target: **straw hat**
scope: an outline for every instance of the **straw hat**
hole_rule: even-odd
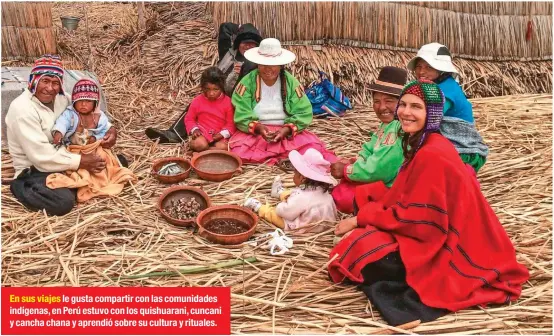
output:
[[[284,65],[293,62],[296,58],[295,54],[288,50],[282,48],[280,41],[274,38],[267,38],[262,40],[259,47],[256,47],[248,50],[244,53],[244,57],[248,60],[254,63],[261,65]]]
[[[407,66],[408,70],[414,71],[417,63],[417,59],[420,58],[426,61],[430,66],[439,71],[451,73],[458,74],[458,72],[455,67],[454,67],[449,49],[445,46],[441,44],[435,42],[422,46],[415,57],[411,59]]]
[[[305,177],[312,180],[330,184],[334,186],[338,183],[337,182],[330,173],[330,163],[324,159],[321,153],[313,148],[308,148],[303,156],[297,150],[292,150],[289,154],[289,160],[296,170]]]

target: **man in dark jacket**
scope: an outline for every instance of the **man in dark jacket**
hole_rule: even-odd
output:
[[[236,85],[246,74],[256,68],[257,65],[245,59],[243,55],[245,51],[258,46],[262,39],[258,30],[250,23],[239,25],[232,23],[224,23],[220,25],[218,40],[218,50],[219,60],[217,67],[224,72],[226,77],[225,86],[225,93],[230,97]],[[160,139],[159,143],[177,143],[182,141],[188,137],[184,123],[184,118],[187,111],[186,109],[171,126],[168,130],[160,130],[153,128],[147,128],[145,132],[148,137],[153,140]]]

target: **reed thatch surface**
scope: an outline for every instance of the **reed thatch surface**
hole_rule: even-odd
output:
[[[55,33],[52,27],[52,4],[44,2],[2,2],[1,6],[2,18],[2,60],[29,60],[47,53],[56,53],[56,38]]]
[[[217,45],[213,33],[217,30],[215,25],[208,19],[198,14],[198,8],[188,4],[174,4],[171,8],[180,13],[193,12],[188,21],[170,20],[165,28],[159,29],[159,22],[154,33],[143,38],[140,45],[134,42],[127,46],[117,45],[122,49],[140,50],[141,64],[137,69],[141,74],[148,75],[147,83],[162,87],[169,85],[170,89],[178,95],[196,92],[201,70],[217,62]],[[289,67],[305,86],[318,77],[317,69],[325,71],[354,103],[367,103],[369,94],[367,84],[374,80],[380,67],[391,65],[404,67],[415,53],[410,52],[360,48],[335,45],[324,45],[317,51],[310,46],[295,45],[288,47],[298,55],[297,60]],[[477,61],[456,57],[454,61],[461,72],[461,81],[467,95],[472,98],[514,94],[537,93],[548,93],[552,91],[552,61],[506,62],[493,62]],[[169,12],[168,6],[159,4],[155,10],[165,13]],[[200,3],[198,7],[204,6]]]
[[[151,74],[137,71],[144,60],[135,59],[132,39],[129,45],[115,48],[116,56],[108,52],[113,41],[99,37],[93,39],[93,64],[107,94],[113,121],[120,134],[115,151],[128,157],[139,181],[117,197],[93,200],[64,217],[52,217],[24,210],[11,195],[7,186],[2,186],[2,256],[3,286],[232,286],[232,333],[391,333],[362,293],[351,287],[333,285],[328,280],[325,267],[333,240],[333,223],[321,223],[330,229],[320,235],[292,234],[295,244],[291,252],[285,256],[273,257],[262,247],[247,246],[231,248],[215,246],[196,236],[191,230],[176,228],[161,219],[154,204],[165,187],[153,180],[149,173],[153,159],[171,155],[181,155],[187,150],[178,145],[157,145],[147,140],[143,133],[144,127],[152,125],[168,126],[192,97],[192,90],[173,95],[165,86],[150,85],[146,80]],[[462,332],[466,334],[551,334],[552,327],[552,94],[473,99],[476,124],[492,152],[479,175],[482,189],[515,245],[518,259],[530,269],[531,277],[518,301],[509,305],[470,309],[451,314],[431,323],[411,326],[411,332],[426,334]],[[292,177],[275,168],[263,166],[248,166],[242,175],[220,184],[199,180],[193,175],[184,183],[203,187],[216,204],[239,204],[250,195],[268,199],[272,175],[283,174],[287,186],[292,186]],[[368,136],[358,130],[353,121],[366,130],[374,129],[378,122],[369,108],[360,104],[340,120],[316,121],[311,129],[342,156],[354,156]],[[114,24],[134,15],[122,3],[104,4],[87,4],[90,22]],[[64,36],[64,58],[76,66],[87,57],[87,46],[82,47],[83,31],[73,36]],[[239,260],[238,266],[205,269],[200,273],[169,276],[151,272],[171,272],[188,267],[201,267],[228,260]],[[112,39],[122,41],[133,33],[133,27],[114,31]],[[256,239],[273,229],[268,223],[260,222]],[[9,156],[2,154],[2,174],[9,172]],[[91,35],[101,36],[102,25],[91,24]],[[56,11],[64,10],[71,4],[56,4]],[[245,263],[239,262],[250,257],[257,258]],[[124,277],[146,275],[135,280]]]
[[[510,1],[509,2],[505,1],[501,2],[497,1],[484,2],[468,1],[448,1],[426,2],[414,1],[412,2],[398,2],[404,4],[429,8],[434,8],[452,11],[461,13],[476,14],[503,15],[515,15],[519,16],[538,15],[552,15],[552,2]]]
[[[491,15],[460,13],[448,10],[390,2],[241,2],[214,2],[209,5],[216,25],[226,22],[251,22],[261,29],[266,36],[275,37],[283,41],[326,40],[348,44],[363,42],[387,48],[394,47],[403,50],[413,51],[427,43],[439,41],[449,47],[452,53],[459,56],[481,60],[533,59],[537,60],[552,59],[552,12],[541,16],[534,12],[523,15]],[[526,38],[529,20],[533,23],[529,41]]]

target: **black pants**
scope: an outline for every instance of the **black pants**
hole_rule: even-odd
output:
[[[46,186],[46,179],[51,173],[40,172],[34,166],[21,172],[17,178],[12,181],[10,185],[10,189],[15,198],[27,208],[33,211],[45,210],[48,215],[62,216],[70,212],[76,203],[77,189],[61,188],[55,189],[51,189]],[[117,156],[119,160],[124,167],[128,167],[128,161],[123,155],[119,154]]]
[[[432,321],[448,313],[448,310],[430,307],[421,302],[419,295],[406,282],[406,271],[398,252],[392,252],[381,259],[365,266],[362,270],[362,275],[364,279],[364,283],[359,287],[381,314],[384,320],[392,326],[396,326],[420,319],[422,323]]]
[[[10,189],[15,198],[27,208],[33,211],[45,210],[48,215],[54,215],[61,216],[70,212],[73,208],[76,202],[76,193],[77,189],[62,188],[56,189],[51,189],[46,186],[46,179],[51,173],[40,172],[33,167],[24,170],[16,179],[11,182]]]

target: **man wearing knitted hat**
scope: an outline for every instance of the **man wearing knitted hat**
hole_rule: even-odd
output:
[[[64,188],[52,190],[46,186],[46,178],[51,173],[69,170],[86,169],[93,173],[101,171],[105,166],[105,162],[95,154],[79,155],[70,153],[64,147],[56,148],[52,143],[52,137],[51,130],[55,121],[71,102],[70,97],[64,93],[63,86],[64,69],[60,57],[53,55],[45,55],[36,60],[30,75],[28,88],[10,104],[6,117],[7,134],[9,151],[12,158],[15,171],[15,178],[11,184],[10,189],[14,196],[25,206],[34,211],[44,209],[49,215],[63,215],[70,212],[76,201],[76,195],[75,190]],[[117,137],[116,128],[110,127],[102,141],[102,146],[107,149],[114,145]]]
[[[407,71],[397,67],[387,66],[381,70],[376,81],[368,86],[372,92],[373,108],[377,117],[381,122],[377,131],[371,136],[371,140],[363,144],[362,149],[359,153],[357,158],[350,160],[339,161],[331,165],[331,171],[334,177],[341,180],[340,184],[334,188],[332,194],[338,210],[344,213],[354,213],[354,193],[357,186],[370,183],[383,183],[388,189],[393,183],[403,160],[401,142],[397,135],[400,125],[399,121],[394,119],[394,112],[398,102],[398,97],[407,79]]]

